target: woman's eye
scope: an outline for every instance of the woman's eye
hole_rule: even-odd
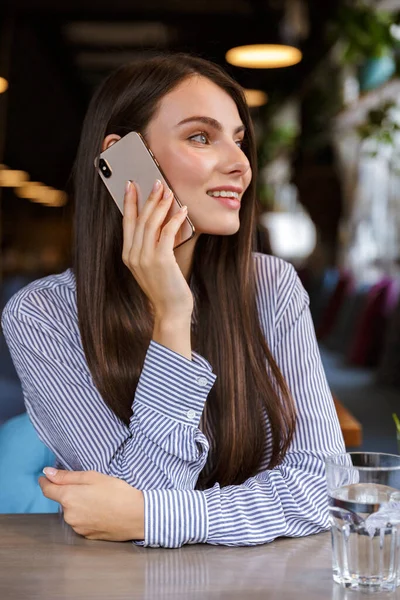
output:
[[[198,142],[204,145],[209,143],[210,142],[208,134],[204,132],[188,137],[190,138],[187,139],[192,140]],[[245,144],[245,139],[240,139],[242,140],[238,140],[235,142],[241,150],[243,148]]]
[[[208,142],[208,136],[204,133],[200,133],[195,135],[194,135],[189,138],[191,140],[198,141],[200,141],[195,139],[197,138],[201,138],[200,143],[204,143],[203,144]]]

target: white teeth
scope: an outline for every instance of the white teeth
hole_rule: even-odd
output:
[[[206,193],[209,195],[215,197],[229,197],[238,199],[239,197],[239,193],[235,192],[222,190],[223,191],[216,191],[214,192],[210,191]]]

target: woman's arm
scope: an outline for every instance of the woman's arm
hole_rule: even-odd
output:
[[[153,546],[177,547],[185,543],[203,542],[236,546],[259,544],[271,541],[280,536],[299,536],[316,533],[328,527],[328,509],[325,477],[324,458],[328,455],[346,451],[334,405],[321,362],[308,305],[308,297],[292,267],[286,264],[277,306],[276,341],[273,353],[294,397],[297,410],[297,429],[290,449],[281,465],[271,470],[266,469],[242,484],[222,488],[217,484],[205,491],[189,490],[147,490],[143,492],[145,504],[145,544]]]
[[[22,385],[27,410],[40,438],[56,455],[61,464],[68,470],[93,470],[117,477],[140,489],[166,488],[193,489],[207,458],[208,443],[198,426],[207,396],[216,378],[206,360],[192,352],[192,361],[154,341],[150,343],[135,395],[132,399],[134,412],[128,427],[118,419],[103,401],[91,378],[79,339],[65,323],[50,319],[43,308],[25,298],[16,311],[9,303],[2,315],[3,330]]]
[[[287,265],[282,281],[282,288],[277,305],[276,341],[273,351],[277,362],[292,392],[297,408],[297,429],[290,449],[281,465],[271,470],[263,468],[257,476],[250,478],[241,485],[233,485],[222,488],[217,484],[205,491],[186,489],[144,489],[144,545],[151,546],[178,547],[184,544],[204,542],[236,546],[266,543],[280,536],[301,536],[318,532],[328,527],[328,511],[324,461],[325,456],[345,450],[342,436],[331,396],[323,370],[308,307],[308,298],[293,269]],[[126,536],[131,524],[126,522]],[[124,531],[124,522],[118,525]]]

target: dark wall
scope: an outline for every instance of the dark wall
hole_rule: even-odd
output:
[[[65,189],[70,174],[78,143],[85,107],[85,97],[69,73],[62,47],[54,39],[59,33],[56,22],[49,40],[48,23],[42,24],[33,18],[18,18],[14,23],[9,55],[9,89],[7,93],[6,112],[2,126],[5,132],[4,163],[11,168],[27,171],[32,181],[38,181],[58,189]],[[72,212],[71,202],[60,208],[47,207],[16,196],[12,188],[5,188],[1,191],[1,230],[2,265],[4,275],[14,272],[34,272],[40,275],[47,270],[45,263],[49,263],[48,270],[61,270],[70,263]]]
[[[5,150],[5,162],[11,167],[26,170],[30,173],[32,180],[38,180],[48,185],[63,188],[67,179],[75,153],[84,112],[81,99],[79,101],[74,85],[70,85],[62,66],[62,62],[57,52],[48,44],[39,24],[25,20],[16,20],[11,53]]]

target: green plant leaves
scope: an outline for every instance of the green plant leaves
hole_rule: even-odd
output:
[[[397,104],[393,101],[385,101],[380,107],[370,110],[367,115],[365,123],[362,124],[357,127],[357,132],[362,140],[370,139],[374,139],[376,142],[394,146],[395,140],[394,134],[400,130],[400,126],[396,119],[392,115],[392,110]]]
[[[344,43],[344,48],[342,58],[343,63],[360,63],[369,58],[378,58],[391,52],[399,43],[394,39],[391,32],[391,25],[397,22],[398,16],[388,12],[380,11],[360,4],[355,6],[346,5],[341,7],[338,14],[337,27],[337,35]]]
[[[397,432],[400,434],[400,420],[394,412],[393,415],[392,415],[396,425]]]

